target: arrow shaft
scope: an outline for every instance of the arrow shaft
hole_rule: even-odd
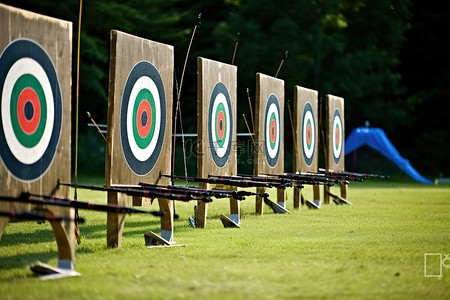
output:
[[[150,190],[143,189],[137,188],[130,188],[108,187],[103,187],[83,185],[77,185],[78,188],[80,188],[101,191],[106,191],[124,193],[130,196],[142,197],[151,198],[163,198],[173,200],[184,201],[186,202],[194,199],[193,195],[186,195],[170,193],[163,193]],[[73,187],[75,185],[71,183],[60,183],[60,184]]]

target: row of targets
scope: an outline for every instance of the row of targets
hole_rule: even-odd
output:
[[[58,185],[59,182],[71,182],[71,84],[72,23],[67,22],[0,4],[0,85],[1,107],[0,142],[0,196],[16,197],[24,193],[70,197],[70,187]],[[110,79],[109,83],[105,186],[108,190],[107,203],[117,205],[149,205],[150,197],[132,196],[112,189],[119,186],[132,186],[142,182],[157,185],[170,185],[170,179],[160,174],[171,174],[173,106],[174,50],[172,46],[152,41],[119,31],[111,31]],[[197,61],[198,71],[198,151],[197,176],[203,178],[214,176],[237,176],[236,136],[237,130],[237,66],[199,57]],[[255,147],[254,176],[284,175],[284,80],[256,73],[255,142],[262,145]],[[296,86],[294,95],[295,147],[294,171],[317,173],[318,138],[317,91]],[[74,209],[42,205],[38,207],[22,203],[0,202],[0,210],[45,211],[50,214],[67,217],[66,221],[51,221],[58,246],[59,266],[73,270],[74,256],[74,223],[69,220],[74,218]],[[327,95],[326,145],[328,150],[326,170],[344,171],[343,141],[344,135],[343,98]],[[158,197],[160,210],[165,213],[161,220],[161,239],[173,246],[173,199]],[[120,246],[125,215],[108,212],[107,225],[107,246]],[[194,222],[196,227],[206,227],[207,203],[199,200]],[[239,200],[230,198],[230,219],[236,224],[240,223]],[[277,190],[277,205],[285,207],[284,191]],[[256,196],[256,213],[263,214],[262,196]],[[0,238],[10,218],[0,216]],[[207,189],[218,186],[200,182],[200,187]],[[224,184],[219,187],[237,191],[236,186]],[[320,200],[315,186],[314,200]],[[265,188],[258,187],[259,192],[263,193]]]

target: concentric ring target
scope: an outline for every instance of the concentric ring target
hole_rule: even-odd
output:
[[[334,162],[338,165],[341,157],[343,142],[343,130],[341,117],[340,113],[338,109],[336,109],[334,113],[333,119],[332,134],[332,146]]]
[[[163,146],[166,124],[166,103],[164,87],[161,76],[156,68],[150,62],[142,61],[135,65],[129,74],[124,89],[122,99],[120,114],[120,135],[123,153],[126,161],[132,171],[136,174],[142,176],[148,174],[154,167],[159,157]]]
[[[269,166],[273,168],[277,164],[280,151],[280,133],[281,135],[280,111],[278,98],[274,94],[270,94],[268,98],[265,112],[264,125],[264,145],[266,158]]]
[[[223,167],[227,162],[230,154],[233,128],[233,120],[231,102],[227,87],[222,82],[218,82],[214,87],[211,94],[208,115],[208,136],[212,158],[218,167]]]
[[[306,165],[309,166],[312,164],[314,158],[316,142],[316,137],[315,118],[312,106],[308,101],[304,107],[303,113],[302,136],[303,155]]]
[[[18,39],[9,44],[0,55],[0,94],[1,98],[0,157],[7,170],[17,179],[23,181],[35,181],[44,175],[53,161],[60,138],[62,125],[62,100],[60,86],[55,68],[51,59],[44,49],[34,41],[26,39]]]

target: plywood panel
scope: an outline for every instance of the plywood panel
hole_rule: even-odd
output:
[[[71,176],[71,93],[72,23],[0,4],[0,69],[1,123],[0,144],[1,159],[0,168],[0,195],[14,197],[24,192],[48,195],[52,194],[63,197],[70,197],[69,187],[58,187],[57,181],[70,182]],[[74,252],[73,242],[74,238],[74,226],[72,221],[63,224],[67,235],[63,238],[69,240],[70,246],[66,241],[61,242],[71,249],[59,250],[61,259],[73,260]],[[5,210],[13,208],[20,210],[32,210],[32,206],[15,203],[11,205],[1,201],[0,209]],[[48,207],[51,212],[57,215],[74,217],[74,209]],[[69,258],[67,253],[71,253]]]
[[[141,38],[120,31],[112,30],[111,36],[110,75],[108,103],[108,119],[107,144],[105,166],[105,179],[107,187],[113,184],[136,184],[140,182],[165,185],[169,184],[169,178],[159,178],[159,174],[170,174],[171,166],[171,151],[173,83],[174,50],[172,46]],[[120,247],[125,216],[109,213],[107,223],[107,246],[112,247]],[[161,209],[167,213],[161,219],[161,232],[168,241],[172,242],[173,224],[173,201],[165,199],[158,199]],[[108,203],[128,206],[131,202],[139,203],[139,199],[120,195],[114,192],[108,192]]]
[[[326,110],[327,114],[326,123],[326,141],[327,145],[326,150],[326,166],[327,170],[337,172],[345,171],[345,163],[344,146],[345,136],[344,99],[340,97],[327,94],[326,97]]]
[[[318,143],[319,136],[318,125],[318,91],[299,86],[294,86],[294,107],[293,112],[294,134],[295,139],[293,142],[293,172],[305,172],[318,173],[318,154],[319,150]],[[294,208],[299,208],[302,190],[298,188],[294,187]],[[314,186],[313,200],[320,200],[319,186]]]
[[[171,158],[172,108],[174,50],[172,46],[148,40],[118,31],[112,30],[111,37],[110,76],[108,110],[108,122],[106,164],[106,185],[117,184],[135,184],[139,182],[168,184],[170,179],[164,178],[159,181],[159,172],[170,174]]]
[[[198,143],[197,150],[198,154],[197,163],[197,173],[199,177],[207,178],[210,175],[236,175],[237,171],[236,126],[237,122],[236,109],[237,97],[236,99],[237,81],[237,67],[235,66],[200,57],[197,59],[198,79],[198,109],[197,113],[198,119],[197,125],[198,135]],[[208,207],[207,203],[199,201],[197,207],[197,211],[195,221],[196,227],[202,228],[206,226],[207,211]],[[239,205],[238,201],[234,199],[230,199],[230,209],[232,214],[239,214]],[[206,184],[201,184],[200,188],[210,188],[213,186]],[[226,189],[233,189],[232,187],[222,186]]]
[[[294,86],[294,107],[293,116],[296,146],[294,145],[293,154],[294,152],[293,169],[294,172],[308,172],[317,173],[318,169],[318,139],[319,135],[318,128],[318,91],[298,86]]]
[[[254,171],[255,175],[262,174],[280,174],[284,172],[284,80],[271,77],[257,72],[256,77],[255,119],[255,139],[256,147],[254,163]]]
[[[285,95],[284,90],[284,81],[261,73],[256,73],[256,80],[255,115],[255,134],[254,175],[275,174],[282,174],[284,171],[284,99]],[[256,195],[256,214],[263,214],[263,199]],[[278,189],[277,194],[277,203],[284,206],[284,191]],[[264,188],[259,188],[257,192],[264,192]]]
[[[209,175],[237,175],[236,126],[236,112],[237,67],[211,60],[199,57],[198,62],[198,147],[197,173],[199,177],[206,177]]]

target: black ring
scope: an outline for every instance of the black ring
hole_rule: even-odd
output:
[[[221,168],[227,163],[230,154],[232,138],[233,128],[233,118],[232,111],[231,102],[227,87],[221,82],[218,82],[214,87],[210,98],[208,116],[208,133],[209,145],[212,157],[216,165]],[[229,133],[230,138],[229,138],[227,146],[227,150],[223,157],[219,157],[215,151],[214,143],[212,137],[212,119],[215,117],[212,114],[215,99],[221,92],[225,96],[228,108],[230,121],[229,119],[230,129]]]
[[[124,89],[122,99],[120,115],[120,135],[123,154],[128,165],[133,172],[140,176],[148,174],[153,168],[157,162],[163,146],[165,134],[166,122],[166,105],[164,85],[160,74],[154,65],[147,61],[141,61],[135,65],[129,74]],[[127,119],[133,117],[127,115],[131,92],[136,81],[143,76],[146,76],[152,79],[158,90],[160,102],[161,114],[161,120],[160,131],[158,134],[158,140],[153,152],[146,161],[139,161],[134,155],[129,145],[127,127]]]
[[[317,131],[315,127],[315,118],[312,106],[308,101],[305,105],[303,112],[302,125],[302,147],[304,160],[307,166],[311,166],[311,165],[313,161],[316,150],[315,145],[316,147],[316,136],[314,138],[313,144],[311,145],[314,149],[312,154],[310,158],[307,157],[305,150],[305,146],[303,143],[303,135],[305,131],[304,124],[305,117],[307,112],[309,111],[311,112],[312,120],[313,124],[310,125],[316,130],[314,130],[315,136],[317,133]]]
[[[265,155],[268,163],[271,168],[275,167],[278,162],[281,145],[281,137],[282,136],[277,137],[280,139],[280,143],[278,145],[278,149],[276,149],[276,154],[274,158],[271,158],[268,151],[266,138],[267,136],[267,127],[266,125],[268,116],[268,112],[269,108],[272,103],[275,104],[278,112],[279,122],[278,127],[279,125],[279,131],[281,136],[281,133],[281,119],[279,103],[278,99],[275,94],[271,94],[268,99],[267,101],[265,113],[264,124],[263,123],[264,129],[264,143]]]
[[[60,84],[57,75],[54,65],[51,59],[44,49],[34,41],[26,39],[17,39],[9,44],[4,50],[0,56],[0,66],[3,66],[0,70],[0,96],[2,95],[5,82],[8,72],[14,63],[20,59],[25,58],[30,58],[36,61],[44,70],[49,80],[54,100],[54,117],[53,128],[48,146],[41,158],[32,164],[25,164],[17,160],[7,145],[6,138],[3,126],[0,126],[0,145],[6,145],[0,148],[0,157],[7,170],[20,181],[33,181],[38,179],[44,175],[51,165],[54,159],[61,135],[62,121],[62,101]],[[0,107],[3,100],[0,98]]]

